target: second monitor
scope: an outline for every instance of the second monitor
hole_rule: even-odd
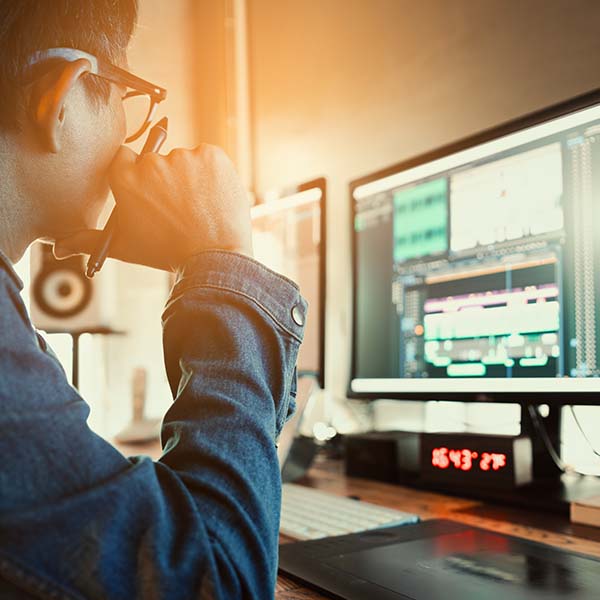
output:
[[[301,346],[297,363],[299,377],[313,376],[323,389],[325,380],[324,353],[326,262],[326,223],[325,219],[326,201],[326,179],[320,178],[281,192],[252,208],[251,215],[252,219],[254,250],[256,258],[272,269],[296,282],[309,305],[304,341]]]

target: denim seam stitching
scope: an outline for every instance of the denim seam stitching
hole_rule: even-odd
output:
[[[223,250],[207,250],[196,254],[188,260],[192,258],[201,256],[206,254],[211,255],[218,255],[223,254],[235,257],[235,259],[240,259],[243,261],[249,261],[256,266],[262,271],[270,275],[275,277],[284,282],[292,285],[296,291],[299,291],[299,287],[297,283],[285,276],[277,272],[270,269],[265,265],[253,257],[252,257],[235,252]],[[188,277],[194,276],[192,275],[186,275],[184,269],[182,278],[176,283],[176,285],[184,281]]]
[[[44,594],[46,598],[69,600],[76,600],[83,597],[78,594],[73,594],[65,589],[59,584],[22,565],[13,558],[7,558],[4,553],[0,550],[0,574],[17,588],[35,594]],[[14,569],[17,574],[11,573]]]

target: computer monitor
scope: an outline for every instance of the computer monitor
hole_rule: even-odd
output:
[[[326,180],[321,178],[267,196],[265,201],[253,207],[251,211],[255,257],[269,267],[295,281],[309,304],[308,315],[303,344],[300,349],[297,364],[299,377],[313,376],[323,389],[325,381],[324,355],[325,333],[326,239]]]
[[[554,401],[572,404],[600,404],[600,318],[598,301],[600,290],[600,89],[359,179],[349,185],[353,212],[353,352],[349,391],[353,397],[477,401]]]

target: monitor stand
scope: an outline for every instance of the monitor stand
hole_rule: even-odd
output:
[[[546,480],[558,480],[563,472],[552,457],[552,453],[556,453],[556,458],[560,461],[561,435],[561,405],[543,405],[547,407],[543,417],[538,406],[528,403],[520,404],[521,412],[521,434],[527,436],[532,440],[533,462],[533,481]]]
[[[298,375],[298,384],[296,400],[296,413],[285,426],[279,439],[278,450],[279,459],[282,466],[282,482],[292,482],[304,476],[311,465],[320,447],[312,436],[301,435],[300,428],[306,413],[314,402],[316,393],[319,389],[318,380],[314,374],[300,371]]]
[[[519,491],[522,498],[535,506],[568,514],[571,502],[596,495],[600,495],[600,478],[593,476],[584,476],[573,473],[563,473],[552,454],[560,461],[562,413],[562,404],[549,404],[542,417],[537,406],[524,402],[521,406],[521,430],[523,435],[527,435],[532,439],[533,453],[533,483]]]

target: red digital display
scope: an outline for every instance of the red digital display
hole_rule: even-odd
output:
[[[509,489],[530,483],[532,479],[532,447],[530,438],[526,436],[509,436],[446,432],[423,433],[420,452],[422,482],[429,484],[433,483],[445,486],[473,486],[479,488],[504,488]]]
[[[501,470],[507,466],[507,455],[503,453],[491,452],[478,452],[467,448],[457,449],[450,449],[446,447],[440,447],[432,449],[431,465],[439,469],[455,469],[463,471],[480,470],[486,472],[493,472]]]

